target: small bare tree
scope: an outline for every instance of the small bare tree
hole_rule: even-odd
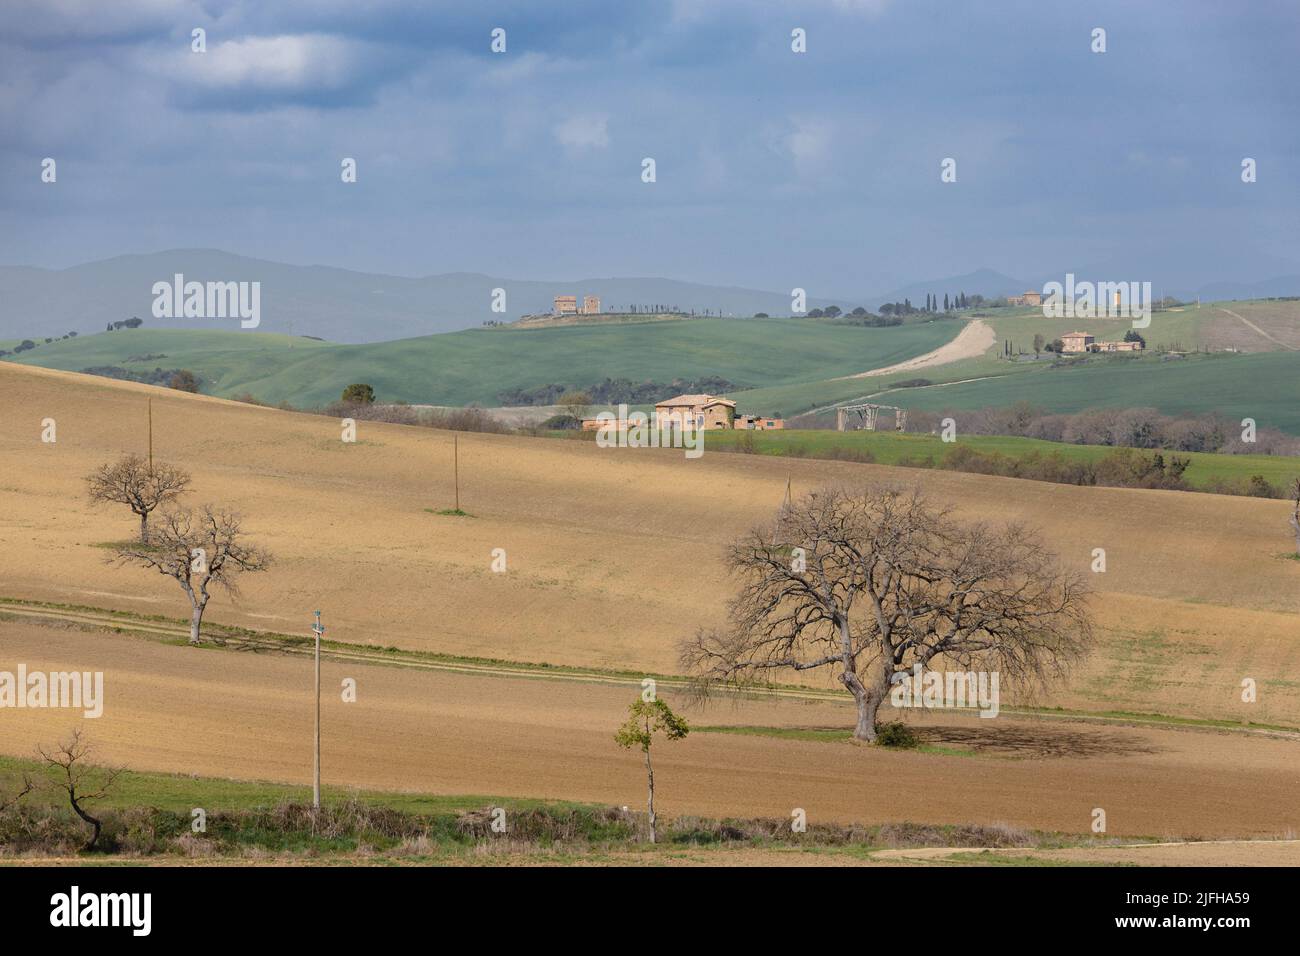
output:
[[[682,664],[702,678],[702,691],[717,681],[741,685],[767,682],[772,671],[832,668],[857,705],[856,739],[875,742],[877,712],[897,676],[941,658],[965,669],[997,670],[1007,677],[1040,684],[1059,675],[1092,644],[1092,628],[1081,576],[1061,569],[1055,557],[1021,526],[994,528],[956,523],[947,509],[934,508],[920,492],[877,486],[858,491],[832,487],[810,494],[730,547],[728,561],[743,583],[731,605],[728,629],[701,632],[682,646]]]
[[[240,514],[206,504],[198,510],[178,509],[161,512],[146,546],[121,545],[116,548],[116,560],[151,569],[177,580],[191,601],[192,610],[189,644],[201,644],[200,630],[202,618],[214,586],[220,587],[233,597],[238,594],[235,579],[239,573],[265,571],[273,560],[265,550],[246,542]]]
[[[566,414],[580,421],[587,416],[592,400],[587,392],[579,390],[572,390],[561,395],[557,400],[557,404],[564,409]]]
[[[0,797],[0,814],[7,812],[10,808],[16,806],[23,798],[34,790],[35,786],[28,775],[24,773],[22,777],[22,784],[16,793],[8,797]]]
[[[187,490],[191,480],[190,475],[180,468],[164,463],[156,463],[151,468],[148,461],[139,455],[131,454],[123,457],[116,462],[103,464],[86,478],[91,502],[107,502],[125,504],[140,518],[140,542],[148,542],[148,522],[150,514],[161,505],[174,501]]]
[[[93,748],[79,728],[73,731],[71,737],[50,749],[38,746],[37,753],[55,773],[55,787],[67,794],[73,812],[92,828],[92,835],[82,850],[90,851],[95,849],[102,831],[102,821],[87,812],[85,804],[105,798],[124,770],[120,768],[97,768],[88,762]]]
[[[655,788],[653,767],[651,760],[651,747],[654,735],[659,732],[669,740],[683,739],[690,731],[686,721],[675,714],[664,701],[656,699],[648,701],[639,697],[629,708],[629,717],[614,735],[619,746],[628,749],[636,745],[643,751],[648,781],[648,812],[650,843],[657,842],[657,821],[654,805]]]
[[[1300,476],[1293,483],[1290,496],[1293,502],[1293,508],[1290,517],[1290,523],[1295,536],[1296,555],[1300,558]]]

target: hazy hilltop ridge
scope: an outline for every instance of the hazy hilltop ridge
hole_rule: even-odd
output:
[[[181,249],[141,255],[125,255],[59,270],[0,266],[0,338],[58,336],[74,329],[80,333],[101,330],[110,322],[138,315],[154,328],[239,329],[239,323],[228,319],[156,318],[152,313],[154,282],[172,282],[178,272],[191,282],[261,282],[261,320],[258,331],[317,336],[337,342],[373,342],[476,327],[489,320],[512,321],[525,314],[550,312],[555,295],[596,295],[610,308],[663,307],[749,316],[759,312],[788,316],[791,310],[791,294],[652,278],[588,278],[553,281],[525,281],[465,272],[411,278],[320,266],[291,265],[208,249]],[[851,309],[857,303],[809,295],[808,309],[833,305]],[[505,289],[505,312],[492,312],[494,289]]]
[[[22,266],[0,266],[0,340],[51,337],[104,330],[106,325],[138,315],[151,328],[180,328],[204,331],[239,330],[238,318],[160,318],[153,314],[155,282],[173,284],[178,274],[188,283],[260,283],[259,331],[313,336],[341,343],[369,343],[479,327],[486,322],[507,323],[552,312],[555,296],[597,296],[603,313],[664,313],[791,316],[793,289],[762,290],[651,277],[631,277],[523,280],[466,271],[410,277],[315,265],[294,265],[208,249],[175,249],[153,253],[123,255],[56,270]],[[964,295],[994,299],[1038,288],[1048,279],[1061,280],[1066,270],[1029,282],[986,268],[962,274],[914,282],[887,292],[854,289],[855,278],[846,278],[844,289],[805,288],[807,311],[836,306],[846,312],[860,306],[875,311],[884,303],[909,301],[918,307],[927,296]],[[1300,293],[1300,275],[1281,275],[1250,283],[1233,279],[1249,270],[1233,261],[1214,284],[1195,288],[1187,282],[1158,282],[1162,293],[1191,298],[1245,298]],[[1084,269],[1079,275],[1129,275],[1131,270]],[[1140,275],[1173,275],[1157,263]],[[560,323],[544,320],[538,324],[584,324],[581,316]],[[1271,260],[1266,264],[1284,272],[1289,263]],[[494,296],[505,311],[493,311]]]

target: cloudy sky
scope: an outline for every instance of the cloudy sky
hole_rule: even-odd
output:
[[[1300,4],[1289,2],[1104,2],[908,0],[553,0],[459,2],[183,0],[5,0],[0,19],[0,263],[60,267],[117,254],[211,246],[246,255],[407,275],[468,271],[542,280],[631,274],[851,296],[986,266],[1027,280],[1090,264],[1163,261],[1202,279],[1252,280],[1300,268]],[[357,159],[358,182],[340,182],[342,158]],[[43,158],[57,160],[57,184],[40,183]],[[1258,182],[1241,182],[1242,158],[1257,160]],[[641,182],[642,158],[656,159],[657,183]],[[940,182],[940,163],[955,158],[958,182]],[[190,52],[193,29],[206,29],[207,53]],[[806,30],[807,53],[791,52],[792,29]],[[1106,29],[1106,53],[1091,52],[1094,27]],[[506,53],[491,52],[491,31],[506,30]]]

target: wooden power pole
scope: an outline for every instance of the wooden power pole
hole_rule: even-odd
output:
[[[149,469],[150,474],[152,475],[153,469],[152,428],[152,398],[147,399],[148,413],[148,447]]]
[[[458,458],[458,435],[453,435],[454,449],[454,483],[455,509],[458,513],[460,509],[459,502]]]
[[[315,613],[315,622],[313,629],[315,636],[315,715],[314,738],[313,809],[320,810],[321,751],[320,692],[321,685],[320,674],[320,660],[321,638],[325,630],[320,621],[321,613],[318,609]]]

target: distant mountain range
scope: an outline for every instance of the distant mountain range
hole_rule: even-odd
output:
[[[528,313],[549,312],[555,295],[598,295],[604,308],[667,307],[747,316],[759,312],[790,315],[791,294],[651,278],[588,278],[563,281],[524,281],[472,273],[455,273],[414,278],[365,273],[323,266],[297,266],[202,249],[122,256],[59,270],[0,266],[0,338],[58,336],[75,329],[80,334],[103,330],[107,323],[137,316],[152,328],[239,329],[238,319],[155,318],[152,313],[154,283],[172,282],[175,273],[198,282],[260,281],[260,331],[289,332],[347,343],[383,341],[475,327],[487,320],[511,321]],[[808,309],[837,305],[848,309],[857,303],[816,297],[808,299]],[[492,312],[494,289],[505,289],[505,312]]]
[[[663,306],[729,315],[790,315],[791,294],[657,278],[590,278],[561,281],[518,280],[473,273],[453,273],[415,278],[383,275],[322,266],[297,266],[206,249],[183,249],[147,254],[121,256],[57,270],[28,267],[0,267],[0,339],[55,337],[74,330],[81,334],[102,330],[109,323],[137,316],[152,328],[239,329],[238,318],[155,318],[153,286],[181,274],[190,282],[260,282],[260,331],[292,333],[346,343],[383,341],[475,327],[488,320],[511,321],[525,314],[549,311],[555,295],[598,295],[605,309]],[[808,298],[808,309],[835,305],[846,311],[859,305],[875,310],[881,303],[906,300],[922,304],[927,293],[1004,296],[1039,287],[1049,279],[1062,279],[1065,272],[1027,282],[987,268],[964,274],[914,283],[886,293],[855,298]],[[1256,259],[1223,270],[1241,276],[1269,267],[1279,268],[1276,277],[1175,287],[1156,285],[1153,294],[1212,300],[1300,294],[1300,270],[1287,270],[1285,260],[1262,262]],[[1140,269],[1124,263],[1104,263],[1078,270],[1080,278],[1131,280],[1154,274],[1144,270],[1161,264],[1160,274],[1175,272],[1171,264],[1150,263]],[[505,289],[505,311],[491,311],[496,289]]]

